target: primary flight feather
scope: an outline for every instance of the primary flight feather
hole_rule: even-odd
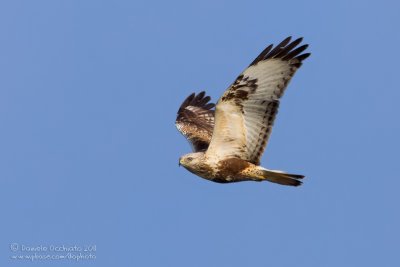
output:
[[[284,185],[298,186],[304,176],[275,170],[270,170],[259,166],[261,157],[269,138],[278,109],[280,100],[289,82],[297,70],[311,53],[303,53],[309,45],[299,45],[302,41],[302,37],[291,42],[290,36],[276,46],[270,45],[239,75],[233,83],[224,93],[218,101],[217,105],[208,102],[212,99],[203,92],[196,94],[191,94],[182,104],[178,111],[176,126],[192,145],[193,153],[182,156],[179,160],[179,164],[183,166],[191,172],[208,180],[221,183],[226,183],[244,181],[268,181]]]

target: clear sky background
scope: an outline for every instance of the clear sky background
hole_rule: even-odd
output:
[[[0,2],[0,266],[202,266],[400,266],[399,161],[400,122],[398,67],[400,61],[399,4],[395,1],[58,1],[17,1]],[[270,43],[277,43],[288,35],[303,36],[312,55],[297,73],[285,94],[269,145],[262,159],[263,166],[307,175],[302,187],[290,188],[268,183],[244,183],[221,185],[201,179],[178,167],[178,158],[191,150],[174,125],[177,108],[189,93],[204,90],[216,100],[241,71]],[[14,243],[27,246],[75,246],[96,245],[96,259],[76,262],[70,260],[12,260],[10,256],[30,253],[12,252],[9,245]]]

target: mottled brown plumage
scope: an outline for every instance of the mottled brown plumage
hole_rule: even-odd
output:
[[[194,147],[194,152],[180,158],[180,163],[190,171],[204,178],[221,183],[244,181],[261,181],[266,180],[276,183],[287,185],[300,185],[303,175],[290,174],[279,171],[269,170],[259,166],[261,157],[268,141],[279,106],[280,100],[289,82],[302,63],[310,54],[304,52],[308,45],[297,46],[301,43],[302,37],[291,42],[291,37],[288,37],[275,47],[269,46],[254,60],[246,70],[241,73],[219,99],[214,112],[214,104],[209,104],[210,98],[203,92],[197,95],[193,94],[186,99],[179,109],[176,124],[178,128]]]
[[[207,149],[211,139],[214,126],[214,112],[213,108],[215,107],[215,103],[207,103],[212,99],[208,96],[206,96],[204,91],[197,95],[194,93],[187,97],[180,107],[178,111],[176,122],[176,126],[179,130],[188,140],[191,144],[194,152],[203,151]]]

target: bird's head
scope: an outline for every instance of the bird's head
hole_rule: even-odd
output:
[[[198,152],[196,153],[190,153],[180,157],[179,162],[179,166],[183,165],[186,169],[191,170],[195,170],[196,168],[201,162],[204,156],[204,152]]]

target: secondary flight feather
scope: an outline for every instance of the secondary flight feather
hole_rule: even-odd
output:
[[[222,183],[245,181],[268,181],[284,185],[298,186],[304,176],[275,170],[270,170],[260,166],[260,160],[268,141],[279,106],[280,100],[290,80],[310,53],[303,53],[309,45],[300,45],[302,37],[291,42],[290,36],[276,46],[270,45],[241,73],[219,99],[216,105],[208,102],[212,99],[203,92],[189,95],[179,108],[175,126],[187,139],[192,146],[193,152],[183,156],[179,159],[179,163],[192,173],[211,181]]]

